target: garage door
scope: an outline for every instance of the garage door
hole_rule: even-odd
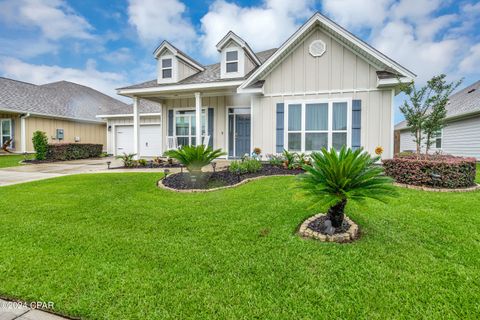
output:
[[[141,125],[140,128],[140,155],[145,157],[149,157],[160,156],[162,153],[162,148],[161,129],[160,125]],[[133,126],[116,126],[116,154],[121,155],[124,153],[133,153]]]

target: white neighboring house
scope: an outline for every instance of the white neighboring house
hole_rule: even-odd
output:
[[[450,97],[446,108],[447,112],[446,124],[442,131],[439,132],[431,149],[432,152],[440,152],[457,156],[474,157],[480,161],[480,81],[477,82],[454,94]],[[395,130],[400,131],[399,148],[400,151],[412,151],[416,150],[416,145],[413,140],[413,136],[407,126],[406,121],[402,121],[395,126]]]
[[[393,98],[397,94],[398,78],[403,82],[410,82],[416,75],[321,14],[317,12],[277,49],[254,52],[246,41],[230,30],[216,46],[220,61],[211,65],[202,65],[165,40],[153,53],[157,63],[157,78],[146,82],[118,89],[118,94],[132,98],[134,102],[131,113],[120,116],[101,116],[109,121],[110,138],[109,149],[118,154],[118,145],[125,146],[134,153],[144,155],[148,154],[142,150],[151,140],[142,137],[146,134],[156,137],[152,154],[162,154],[173,140],[178,145],[199,144],[206,140],[215,148],[220,148],[227,152],[229,158],[238,158],[258,147],[266,154],[281,153],[284,149],[306,153],[332,147],[339,148],[344,145],[354,148],[363,147],[372,154],[378,145],[384,148],[383,158],[393,157],[394,120]],[[141,114],[141,99],[159,102],[162,116]],[[127,121],[123,127],[117,123],[119,119]],[[144,129],[147,121],[152,121],[150,129]]]

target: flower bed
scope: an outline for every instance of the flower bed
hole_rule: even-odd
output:
[[[392,159],[384,160],[385,173],[395,179],[396,183],[418,186],[425,186],[435,188],[446,188],[450,189],[465,188],[475,186],[476,166],[476,160],[473,158],[468,158],[440,155],[430,155],[426,157],[423,154],[419,160],[415,155],[405,155],[403,156],[398,156]]]
[[[201,177],[197,177],[193,179],[189,173],[178,173],[169,175],[160,182],[166,187],[177,190],[199,190],[197,189],[205,190],[228,186],[233,186],[247,179],[264,176],[285,175],[296,175],[304,172],[303,170],[299,169],[290,170],[279,166],[275,166],[268,164],[262,164],[261,168],[258,172],[239,174],[225,170],[214,172],[204,172]]]

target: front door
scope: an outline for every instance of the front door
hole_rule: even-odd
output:
[[[236,114],[235,117],[235,158],[241,158],[246,154],[250,154],[250,125],[251,127],[250,115],[242,114]]]

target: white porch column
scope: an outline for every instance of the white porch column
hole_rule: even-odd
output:
[[[136,154],[135,158],[137,161],[140,157],[140,120],[138,106],[139,108],[139,98],[134,96],[133,101],[133,128],[134,148],[134,153]]]
[[[195,104],[196,108],[195,109],[196,129],[196,146],[198,146],[202,144],[201,137],[201,96],[200,92],[195,92]]]
[[[27,152],[26,141],[26,118],[30,116],[30,114],[25,114],[27,115],[22,115],[20,118],[20,132],[21,138],[20,136],[21,151],[22,153],[26,153]]]

